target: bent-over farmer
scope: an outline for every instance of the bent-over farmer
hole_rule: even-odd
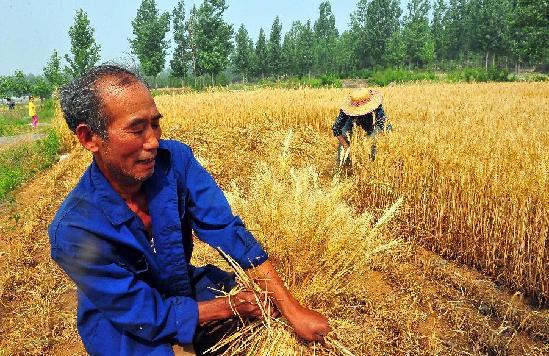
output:
[[[338,140],[337,161],[342,166],[350,164],[350,159],[348,153],[350,146],[350,137],[353,131],[353,127],[355,124],[363,128],[369,137],[385,130],[386,116],[382,104],[382,96],[380,92],[372,89],[362,89],[355,89],[341,107],[338,115],[332,127],[333,134]],[[375,152],[372,150],[372,159],[375,159]]]
[[[284,286],[262,247],[245,227],[241,219],[233,215],[223,193],[211,176],[199,163],[188,146],[180,142],[161,139],[160,114],[146,84],[135,74],[119,66],[103,65],[92,69],[61,90],[61,104],[67,124],[76,135],[81,145],[93,154],[93,161],[62,204],[49,228],[52,257],[75,283],[78,290],[77,326],[87,352],[92,355],[171,355],[183,345],[192,345],[199,355],[215,341],[208,328],[209,322],[224,320],[239,315],[245,318],[260,317],[261,311],[252,292],[243,291],[232,297],[216,297],[216,290],[229,290],[235,283],[234,276],[211,265],[197,267],[190,264],[193,247],[192,232],[202,241],[227,253],[267,290],[272,300],[300,337],[309,341],[321,341],[330,330],[326,317],[299,304]]]

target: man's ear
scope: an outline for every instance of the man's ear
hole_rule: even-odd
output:
[[[77,138],[84,148],[93,153],[96,153],[99,149],[102,139],[97,134],[93,133],[89,126],[85,124],[79,124],[75,131]]]

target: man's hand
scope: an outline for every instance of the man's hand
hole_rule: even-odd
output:
[[[339,142],[343,147],[345,149],[349,148],[350,146],[349,144],[343,135],[338,135],[337,138]]]
[[[300,305],[299,305],[295,312],[292,313],[287,316],[288,320],[292,325],[297,335],[307,341],[316,341],[324,343],[324,337],[330,332],[330,327],[326,318],[317,312],[306,308]]]
[[[318,341],[323,342],[323,339],[330,330],[327,318],[318,313],[302,306],[291,294],[287,289],[269,260],[252,269],[247,270],[247,274],[252,278],[256,280],[263,290],[267,290],[269,295],[280,311],[286,318],[292,326],[297,335],[307,341]]]
[[[264,293],[258,296],[252,292],[244,291],[233,296],[227,297],[230,305],[229,305],[234,315],[238,315],[245,318],[263,318],[263,312],[271,316],[275,316],[277,312],[276,308],[272,305]]]
[[[232,296],[221,297],[208,301],[198,302],[199,323],[203,324],[210,321],[216,320],[227,319],[237,315],[243,318],[261,318],[264,311],[274,317],[278,312],[265,295],[263,294],[257,297],[253,292],[244,291]]]

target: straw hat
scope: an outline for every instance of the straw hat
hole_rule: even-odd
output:
[[[360,116],[365,115],[373,111],[379,107],[382,103],[382,94],[376,90],[361,88],[362,89],[357,89],[352,92],[346,102],[342,105],[341,110],[346,114],[350,116]]]

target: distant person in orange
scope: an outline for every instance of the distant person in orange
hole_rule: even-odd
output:
[[[32,118],[32,124],[33,128],[37,128],[38,118],[35,105],[33,96],[29,96],[28,109],[29,116]]]

